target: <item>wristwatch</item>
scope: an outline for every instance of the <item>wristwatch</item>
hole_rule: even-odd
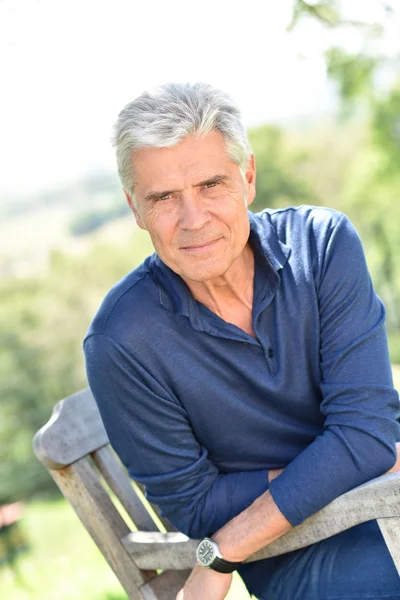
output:
[[[212,538],[204,537],[199,543],[196,550],[197,563],[201,566],[212,569],[221,573],[231,573],[237,569],[243,562],[233,562],[225,560],[222,556],[216,542]]]

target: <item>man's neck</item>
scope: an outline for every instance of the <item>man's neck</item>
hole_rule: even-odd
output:
[[[254,335],[251,322],[253,302],[254,264],[254,254],[249,244],[247,244],[243,252],[227,272],[219,278],[203,282],[185,281],[195,299],[204,305],[221,318],[226,321],[236,325],[251,335]]]

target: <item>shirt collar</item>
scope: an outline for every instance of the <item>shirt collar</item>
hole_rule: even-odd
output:
[[[266,276],[264,280],[276,289],[279,284],[280,278],[278,273],[285,265],[291,252],[290,248],[279,240],[275,229],[271,222],[270,214],[266,211],[256,214],[249,212],[250,230],[249,241],[254,251],[256,268],[260,268]],[[176,314],[188,317],[196,328],[204,330],[204,316],[199,304],[193,297],[189,289],[181,277],[169,268],[156,254],[154,258],[152,272],[159,291],[161,305],[166,309]]]
[[[249,212],[250,228],[250,242],[254,251],[270,265],[275,273],[284,267],[291,253],[291,249],[285,244],[279,240],[277,233],[271,222],[270,214],[266,211],[256,214]]]

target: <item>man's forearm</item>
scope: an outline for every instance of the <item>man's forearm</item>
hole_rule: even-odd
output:
[[[279,510],[268,490],[258,498],[246,509],[230,521],[212,537],[217,542],[222,554],[225,559],[233,562],[246,560],[249,556],[277,539],[289,530],[292,526]]]
[[[277,507],[269,491],[266,491],[247,508],[218,531],[213,537],[218,544],[224,558],[233,562],[246,560],[249,556],[277,539],[291,528],[290,524]],[[400,443],[396,443],[397,461],[388,473],[400,472]],[[268,478],[269,482],[280,475],[284,469],[269,470]]]

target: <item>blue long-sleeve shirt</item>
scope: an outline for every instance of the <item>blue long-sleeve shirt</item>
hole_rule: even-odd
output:
[[[359,237],[346,217],[328,208],[300,207],[249,215],[251,227],[250,242],[255,255],[253,327],[257,340],[232,324],[227,323],[194,299],[185,283],[154,254],[109,291],[91,325],[84,343],[88,379],[112,444],[133,479],[145,484],[149,500],[156,503],[176,527],[195,539],[215,531],[253,502],[268,486],[268,469],[285,468],[284,473],[270,483],[270,491],[281,512],[295,526],[339,495],[389,469],[396,462],[395,443],[399,436],[399,398],[393,387],[384,322],[386,313],[372,286]]]

